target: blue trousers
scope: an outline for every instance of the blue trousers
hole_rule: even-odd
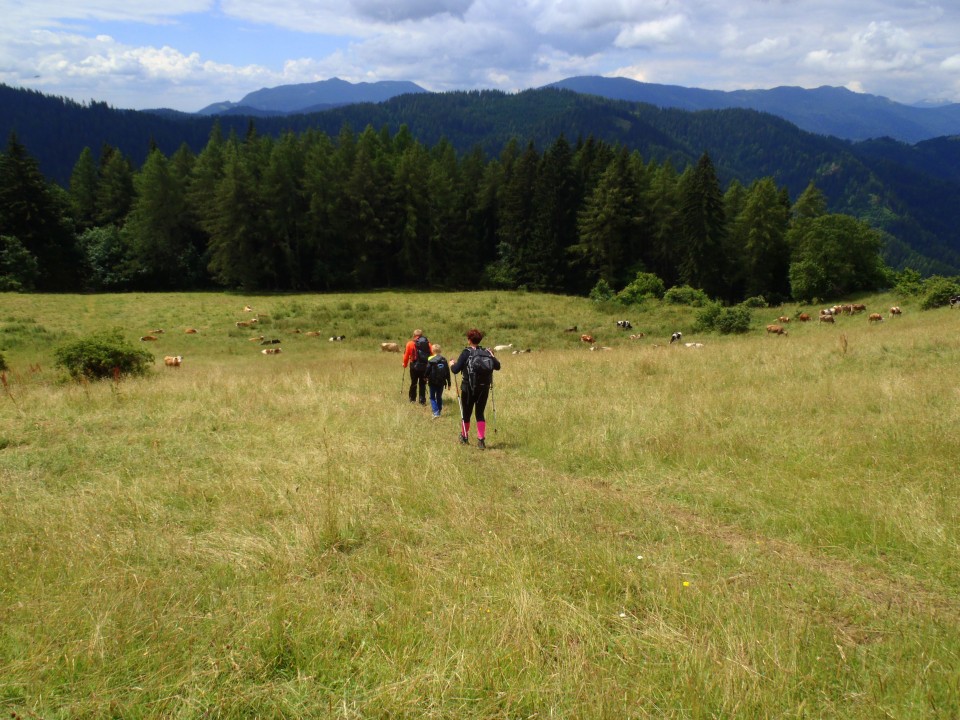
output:
[[[429,384],[429,394],[432,410],[434,415],[440,415],[442,410],[443,402],[442,397],[444,389],[444,385],[437,385]]]

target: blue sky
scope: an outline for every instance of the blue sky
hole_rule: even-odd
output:
[[[641,81],[725,90],[747,88],[840,86],[905,102],[960,102],[960,4],[953,0],[701,0],[270,0],[23,0],[0,0],[0,82],[82,101],[105,101],[117,108],[172,108],[191,112],[218,101],[236,101],[256,89],[339,77],[348,81],[409,80],[435,91],[488,88],[512,91],[537,87],[569,76],[590,74],[627,77]]]

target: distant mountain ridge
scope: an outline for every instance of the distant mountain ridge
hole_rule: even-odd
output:
[[[916,106],[901,104],[880,96],[852,92],[844,88],[825,86],[814,89],[795,87],[779,87],[767,90],[719,91],[640,82],[620,77],[580,76],[568,78],[546,86],[613,99],[648,103],[664,108],[673,108],[692,111],[741,108],[757,110],[781,117],[810,132],[856,141],[884,137],[914,143],[933,138],[960,134],[960,104],[932,106]]]
[[[239,114],[243,113],[262,116],[317,112],[348,104],[371,102],[382,102],[403,94],[428,92],[423,88],[410,81],[390,81],[351,83],[335,77],[328,80],[299,84],[286,85],[261,89],[247,94],[237,103],[225,101],[212,104],[197,112],[201,115]]]

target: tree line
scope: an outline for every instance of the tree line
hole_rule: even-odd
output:
[[[618,291],[640,276],[655,276],[667,287],[690,286],[728,304],[759,296],[770,302],[839,296],[882,287],[890,279],[881,257],[881,233],[853,217],[828,212],[825,197],[812,183],[795,200],[770,177],[721,186],[709,154],[679,170],[669,161],[646,161],[639,152],[587,136],[572,143],[561,134],[544,149],[510,139],[494,158],[479,148],[461,154],[445,139],[426,147],[403,125],[394,133],[368,126],[359,134],[346,125],[335,137],[315,129],[272,137],[259,134],[252,121],[245,134],[213,128],[205,146],[196,154],[185,144],[169,156],[154,147],[138,169],[115,147],[83,148],[65,188],[47,181],[14,133],[0,159],[0,289],[30,291],[160,291],[219,288],[253,291],[339,291],[384,288],[447,288],[500,287],[585,295],[601,283]]]

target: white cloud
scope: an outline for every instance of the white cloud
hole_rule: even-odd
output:
[[[635,24],[625,28],[619,33],[614,43],[617,47],[628,48],[662,45],[679,41],[683,35],[688,34],[688,24],[686,18],[681,15],[673,15],[666,18]]]

